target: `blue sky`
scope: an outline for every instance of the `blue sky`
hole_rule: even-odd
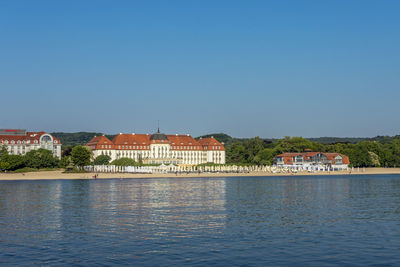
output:
[[[162,131],[169,133],[190,133],[196,136],[209,133],[224,132],[236,137],[329,136],[368,136],[400,134],[400,15],[400,1],[207,1],[0,1],[0,128],[22,128],[51,131],[96,131],[108,133],[127,132],[145,133],[155,131],[159,119]]]

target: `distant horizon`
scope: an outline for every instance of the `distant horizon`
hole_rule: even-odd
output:
[[[287,136],[292,137],[302,137],[307,139],[330,138],[339,138],[343,139],[348,138],[371,138],[383,136],[392,137],[400,135],[400,133],[392,135],[388,134],[368,136],[333,136],[328,135],[324,136],[311,136],[293,135],[289,135],[274,137],[268,137],[257,135],[244,137],[238,136],[233,135],[222,131],[218,132],[214,132],[202,134],[193,134],[189,132],[164,131],[160,128],[160,132],[167,134],[178,134],[183,135],[188,134],[194,137],[199,137],[207,135],[220,134],[225,134],[233,138],[241,139],[252,138],[258,137],[262,139],[281,139]],[[23,130],[35,132],[36,131],[44,131],[48,133],[66,133],[70,134],[77,133],[100,133],[106,135],[116,135],[120,133],[127,134],[131,133],[140,134],[151,134],[156,132],[158,130],[152,131],[133,131],[135,132],[129,131],[118,131],[114,133],[107,132],[103,131],[84,131],[86,130],[68,131],[52,130],[36,129],[21,128],[1,127],[0,125],[0,129],[17,130]]]
[[[190,133],[178,133],[164,132],[161,130],[159,130],[163,133],[172,135],[173,134],[178,134],[183,135],[188,134],[195,137],[199,137],[208,135],[219,134],[225,134],[233,138],[242,139],[253,138],[258,137],[262,139],[281,139],[286,137],[287,136],[277,137],[264,137],[256,135],[254,136],[246,137],[242,137],[234,136],[230,134],[223,132],[216,132],[197,135],[194,135]],[[342,139],[349,138],[371,138],[383,136],[393,137],[399,135],[400,135],[400,134],[396,134],[394,135],[386,135],[364,136],[317,136],[311,137],[303,136],[287,135],[290,137],[302,137],[307,139],[311,139],[316,138],[314,139],[323,138],[344,138]],[[54,131],[49,131],[49,133],[78,133],[82,132],[87,133],[100,133],[106,135],[116,135],[121,133],[119,132],[117,133],[109,133],[98,131],[76,131],[72,132]],[[128,134],[132,133],[139,134],[151,134],[155,132],[121,132],[123,134]]]

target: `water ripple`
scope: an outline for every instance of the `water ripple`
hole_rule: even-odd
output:
[[[165,266],[176,265],[199,266],[227,266],[231,265],[260,266],[330,266],[334,265],[361,266],[373,265],[400,266],[400,176],[393,175],[380,176],[334,177],[238,177],[226,178],[150,179],[50,181],[0,181],[0,265],[44,265],[61,266],[116,265]]]

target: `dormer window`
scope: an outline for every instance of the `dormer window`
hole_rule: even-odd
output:
[[[57,142],[58,141],[54,140],[54,144],[57,144]]]
[[[12,139],[11,144],[15,144],[15,141],[13,140]]]

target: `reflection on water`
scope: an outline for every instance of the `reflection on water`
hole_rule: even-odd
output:
[[[183,264],[188,265],[292,265],[373,264],[396,265],[400,259],[400,176],[386,176],[324,177],[238,177],[232,178],[149,179],[50,181],[0,181],[0,265],[22,264],[26,265],[39,264],[66,265],[74,264],[87,265],[101,264],[105,265],[124,264],[161,265]]]

